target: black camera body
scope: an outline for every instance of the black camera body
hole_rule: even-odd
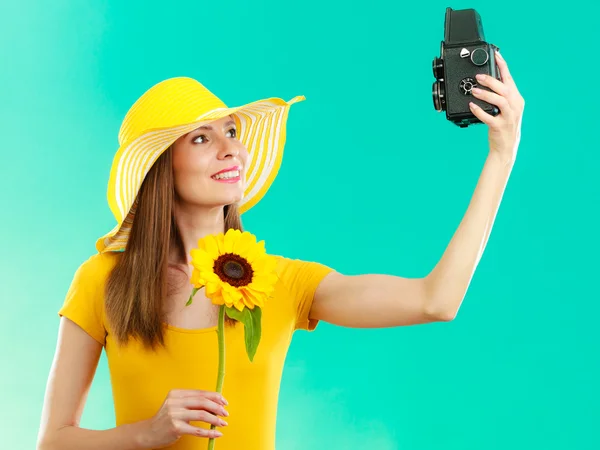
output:
[[[474,9],[454,10],[447,7],[444,26],[444,39],[441,44],[440,56],[433,59],[433,73],[436,80],[433,84],[432,91],[434,107],[438,111],[446,111],[446,119],[462,128],[482,122],[474,116],[469,107],[470,102],[475,103],[488,113],[494,116],[499,115],[499,109],[495,106],[474,97],[471,91],[474,86],[490,91],[486,86],[478,85],[476,74],[487,74],[501,81],[501,79],[494,52],[498,47],[485,41],[481,17]]]

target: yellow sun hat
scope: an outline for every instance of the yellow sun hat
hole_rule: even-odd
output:
[[[145,176],[159,156],[180,137],[207,123],[232,115],[236,123],[238,139],[245,145],[249,153],[246,173],[245,188],[239,207],[240,213],[247,211],[263,197],[274,180],[280,167],[286,135],[286,123],[290,105],[305,99],[302,95],[287,101],[277,98],[269,98],[230,108],[198,81],[188,77],[175,77],[160,82],[149,89],[131,106],[122,123],[118,137],[120,147],[114,156],[108,184],[107,195],[109,206],[118,224],[108,233],[97,240],[96,247],[99,252],[120,251],[125,249],[135,212],[135,201]]]

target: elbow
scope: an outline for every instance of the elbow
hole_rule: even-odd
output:
[[[52,432],[51,430],[47,430],[39,435],[36,447],[36,450],[60,450],[62,446],[59,442],[57,442],[56,432]]]
[[[454,320],[456,316],[456,314],[452,312],[446,311],[442,312],[428,312],[425,314],[427,319],[426,321],[429,322],[450,322]]]
[[[431,275],[423,279],[422,297],[423,313],[427,322],[449,322],[454,320],[457,314],[457,309],[452,306],[457,303],[447,296],[440,298],[439,289],[434,289],[432,282]]]
[[[43,439],[38,440],[36,447],[36,450],[54,450],[54,448],[47,440],[42,438]]]
[[[427,288],[424,293],[423,308],[423,313],[427,322],[449,322],[454,320],[458,312],[457,303],[451,298],[440,298],[439,295],[433,295]],[[460,305],[459,301],[458,305]]]
[[[458,312],[454,309],[440,307],[435,305],[430,306],[426,306],[424,314],[428,322],[450,322],[454,320]]]
[[[36,450],[57,450],[58,448],[55,444],[50,438],[50,437],[46,434],[39,436],[38,441],[36,446]]]
[[[457,312],[455,311],[451,311],[447,310],[447,311],[440,312],[434,317],[436,317],[436,321],[441,322],[450,322],[454,320],[457,314]]]

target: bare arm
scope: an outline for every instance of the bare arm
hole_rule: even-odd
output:
[[[155,416],[145,420],[105,430],[92,430],[80,428],[79,423],[102,349],[102,346],[75,323],[63,317],[61,321],[56,351],[47,386],[38,441],[37,450],[131,450],[161,448],[172,444],[185,434],[205,438],[217,438],[223,436],[219,430],[210,430],[190,425],[190,421],[199,421],[220,427],[228,425],[222,418],[228,414],[225,408],[227,403],[220,393],[197,390],[185,390],[175,389],[169,392],[162,406]]]
[[[37,450],[135,450],[144,448],[138,442],[143,422],[100,431],[79,428],[79,423],[102,349],[102,346],[75,323],[65,318],[61,319],[55,355],[47,385],[43,408]]]
[[[354,276],[344,276],[334,272],[325,277],[317,289],[309,317],[344,326],[359,327],[385,327],[417,324],[435,321],[448,321],[454,318],[462,302],[487,243],[516,157],[519,142],[524,102],[503,58],[498,54],[498,63],[504,82],[488,76],[478,80],[480,84],[489,87],[493,91],[473,91],[475,96],[499,107],[501,113],[494,117],[479,108],[473,108],[473,112],[481,121],[489,126],[489,142],[490,152],[467,210],[459,226],[440,260],[427,277],[410,279],[395,276],[371,274]]]
[[[317,289],[311,311],[312,318],[347,327],[367,328],[390,327],[452,320],[456,315],[486,246],[512,167],[505,164],[492,155],[488,159],[466,214],[439,262],[426,278],[406,278],[388,275],[371,274],[347,276],[334,272],[325,277]]]

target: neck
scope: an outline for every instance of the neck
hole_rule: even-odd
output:
[[[198,206],[192,206],[188,205],[184,206],[175,204],[175,217],[184,248],[187,263],[191,262],[191,257],[190,253],[192,249],[197,248],[198,240],[210,234],[224,233],[224,217],[223,206],[212,207]]]

